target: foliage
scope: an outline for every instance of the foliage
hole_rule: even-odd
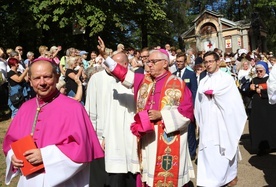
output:
[[[79,27],[84,27],[87,32],[89,38],[107,32],[104,30],[108,29],[114,36],[116,39],[116,35],[120,36],[115,44],[119,42],[124,37],[128,37],[134,31],[130,29],[136,26],[144,32],[142,28],[143,28],[141,21],[145,16],[146,30],[151,30],[149,26],[157,23],[157,22],[166,20],[166,13],[160,8],[164,5],[165,1],[157,1],[149,0],[145,1],[121,0],[110,1],[106,0],[92,1],[79,0],[73,1],[67,0],[44,0],[40,1],[36,0],[27,0],[31,3],[30,10],[36,23],[36,27],[46,30],[50,30],[55,25],[60,28],[64,28],[69,25],[73,25],[74,20]],[[120,33],[126,33],[124,36]]]
[[[164,0],[96,0],[92,1],[84,0],[36,0],[18,1],[2,0],[0,7],[1,30],[0,35],[0,46],[6,48],[10,47],[13,48],[17,45],[23,45],[24,48],[37,52],[38,46],[43,45],[62,45],[64,49],[75,46],[81,49],[92,50],[96,50],[97,40],[98,35],[102,36],[106,42],[108,46],[114,49],[118,43],[123,43],[128,47],[141,48],[147,46],[154,46],[159,45],[163,47],[166,43],[180,47],[177,40],[180,35],[188,29],[196,16],[205,9],[213,10],[223,15],[227,18],[234,21],[245,19],[251,22],[252,13],[259,13],[260,17],[267,26],[268,32],[268,48],[275,50],[276,32],[276,28],[269,25],[275,25],[276,0],[231,0],[227,1],[223,0],[172,0],[168,1]],[[84,29],[85,33],[80,34]],[[72,32],[76,30],[80,32]]]

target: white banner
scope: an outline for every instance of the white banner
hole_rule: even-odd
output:
[[[225,46],[226,44],[225,48],[232,48],[232,44],[231,39],[226,39],[225,42]]]
[[[207,51],[213,51],[215,47],[215,43],[211,40],[206,40],[204,43],[204,50]]]

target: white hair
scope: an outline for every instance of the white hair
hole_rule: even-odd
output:
[[[68,57],[67,59],[66,57],[66,62],[68,65],[69,66],[73,65],[76,61],[78,59],[75,57]]]
[[[158,58],[166,60],[168,63],[169,61],[169,56],[163,53],[159,50],[154,49],[150,51],[149,54],[150,55],[153,53],[157,53],[158,54]]]

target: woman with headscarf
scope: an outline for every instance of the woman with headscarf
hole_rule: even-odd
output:
[[[270,105],[268,101],[267,87],[266,83],[269,77],[269,72],[268,65],[266,62],[260,61],[255,65],[256,69],[257,77],[253,78],[250,87],[250,96],[252,96],[252,109],[251,114],[249,120],[249,129],[251,140],[252,150],[253,152],[257,151],[258,155],[261,156],[269,153],[272,149],[276,148],[276,127],[275,123],[276,119],[276,105]]]

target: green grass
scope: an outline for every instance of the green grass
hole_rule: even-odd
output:
[[[6,186],[4,180],[5,182],[5,175],[6,167],[5,158],[4,154],[2,150],[3,139],[9,125],[11,121],[8,116],[11,115],[7,112],[3,111],[1,111],[0,120],[0,142],[1,146],[0,157],[0,187],[2,187]],[[16,187],[18,179],[18,177],[17,177],[15,178],[14,178],[9,186],[10,187]]]

